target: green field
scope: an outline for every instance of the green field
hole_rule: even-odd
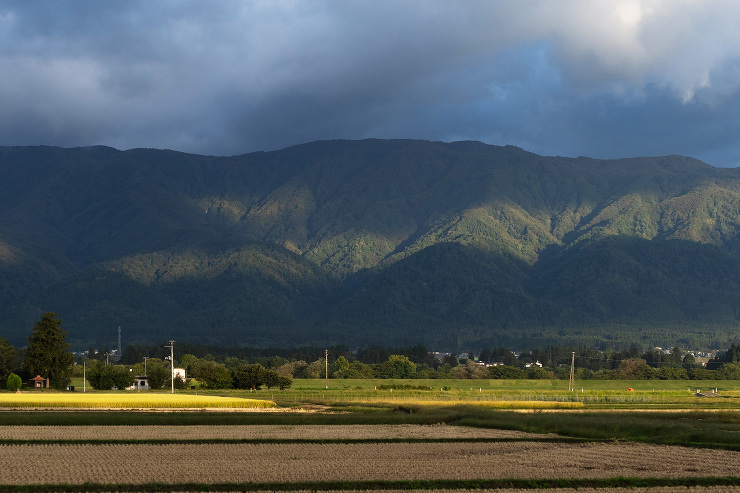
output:
[[[568,382],[559,380],[329,380],[328,384],[322,380],[295,380],[291,388],[283,391],[263,389],[249,394],[273,400],[280,405],[299,405],[303,402],[333,405],[339,404],[392,403],[403,405],[416,405],[448,403],[489,404],[500,402],[519,402],[521,408],[533,408],[535,402],[581,403],[585,409],[692,409],[740,409],[740,381],[694,381],[656,380],[642,381],[588,380],[576,381],[576,391],[568,391]],[[717,397],[696,397],[697,389],[707,394],[717,389]]]
[[[715,409],[740,409],[740,381],[731,380],[703,381],[673,380],[579,380],[575,382],[575,391],[568,391],[568,382],[563,380],[457,380],[451,379],[437,380],[333,379],[327,381],[319,379],[295,379],[291,388],[284,390],[263,388],[257,391],[236,390],[232,389],[210,390],[200,388],[175,391],[180,395],[192,394],[243,397],[273,401],[282,406],[298,407],[304,404],[336,405],[389,403],[403,405],[430,405],[467,403],[492,405],[503,402],[519,403],[518,407],[529,409],[536,407],[535,403],[580,403],[586,409],[684,409],[688,410]],[[76,395],[82,393],[82,380],[73,380]],[[696,397],[697,391],[712,393],[716,390],[717,394],[712,397]],[[169,393],[167,389],[142,393]],[[100,393],[87,386],[87,393]],[[118,391],[119,394],[131,395],[132,391]]]

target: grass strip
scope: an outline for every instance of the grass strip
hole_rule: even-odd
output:
[[[449,424],[457,420],[460,414],[446,410],[406,413],[391,409],[380,409],[369,413],[357,412],[325,413],[276,413],[253,411],[249,412],[193,411],[184,411],[142,412],[131,410],[103,410],[93,411],[83,410],[67,411],[53,410],[7,411],[0,410],[0,426],[21,425],[55,425],[78,426],[130,425],[135,426],[158,425],[302,425],[399,424],[425,424],[430,425],[444,422]]]
[[[539,413],[526,414],[503,411],[497,412],[481,412],[473,407],[461,411],[451,424],[475,427],[515,430],[532,433],[550,433],[584,439],[628,441],[642,443],[740,450],[740,412],[653,412],[637,413],[627,412]]]
[[[318,491],[364,490],[368,491],[393,489],[416,490],[437,490],[460,489],[468,490],[485,489],[533,489],[576,488],[618,488],[679,487],[740,486],[740,477],[725,477],[653,478],[620,477],[596,479],[492,479],[454,480],[355,481],[321,482],[269,483],[155,483],[129,484],[124,483],[112,484],[88,483],[77,484],[0,485],[0,492],[45,493],[49,491],[64,492],[153,492],[236,491],[248,492],[255,491],[297,491],[301,490]]]

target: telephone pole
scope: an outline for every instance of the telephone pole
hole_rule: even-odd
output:
[[[326,349],[325,352],[325,389],[328,389],[328,349]]]
[[[164,347],[169,347],[171,351],[171,354],[169,358],[171,362],[171,393],[174,393],[174,345],[175,341],[174,340],[170,340],[168,345]]]
[[[575,390],[574,381],[574,364],[575,352],[572,352],[572,359],[570,372],[569,385],[569,391],[573,391]]]

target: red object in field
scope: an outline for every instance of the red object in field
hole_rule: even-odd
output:
[[[629,391],[633,392],[634,391],[633,388],[628,388],[628,392]]]

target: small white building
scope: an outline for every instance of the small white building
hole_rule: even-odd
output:
[[[126,390],[149,390],[150,388],[147,376],[136,375],[135,378],[134,384],[126,388]],[[186,370],[182,368],[176,368],[173,370],[174,378],[181,378],[184,382],[186,378]],[[169,382],[169,378],[165,381]]]
[[[135,380],[133,385],[126,388],[126,390],[149,390],[148,376],[135,376]]]

